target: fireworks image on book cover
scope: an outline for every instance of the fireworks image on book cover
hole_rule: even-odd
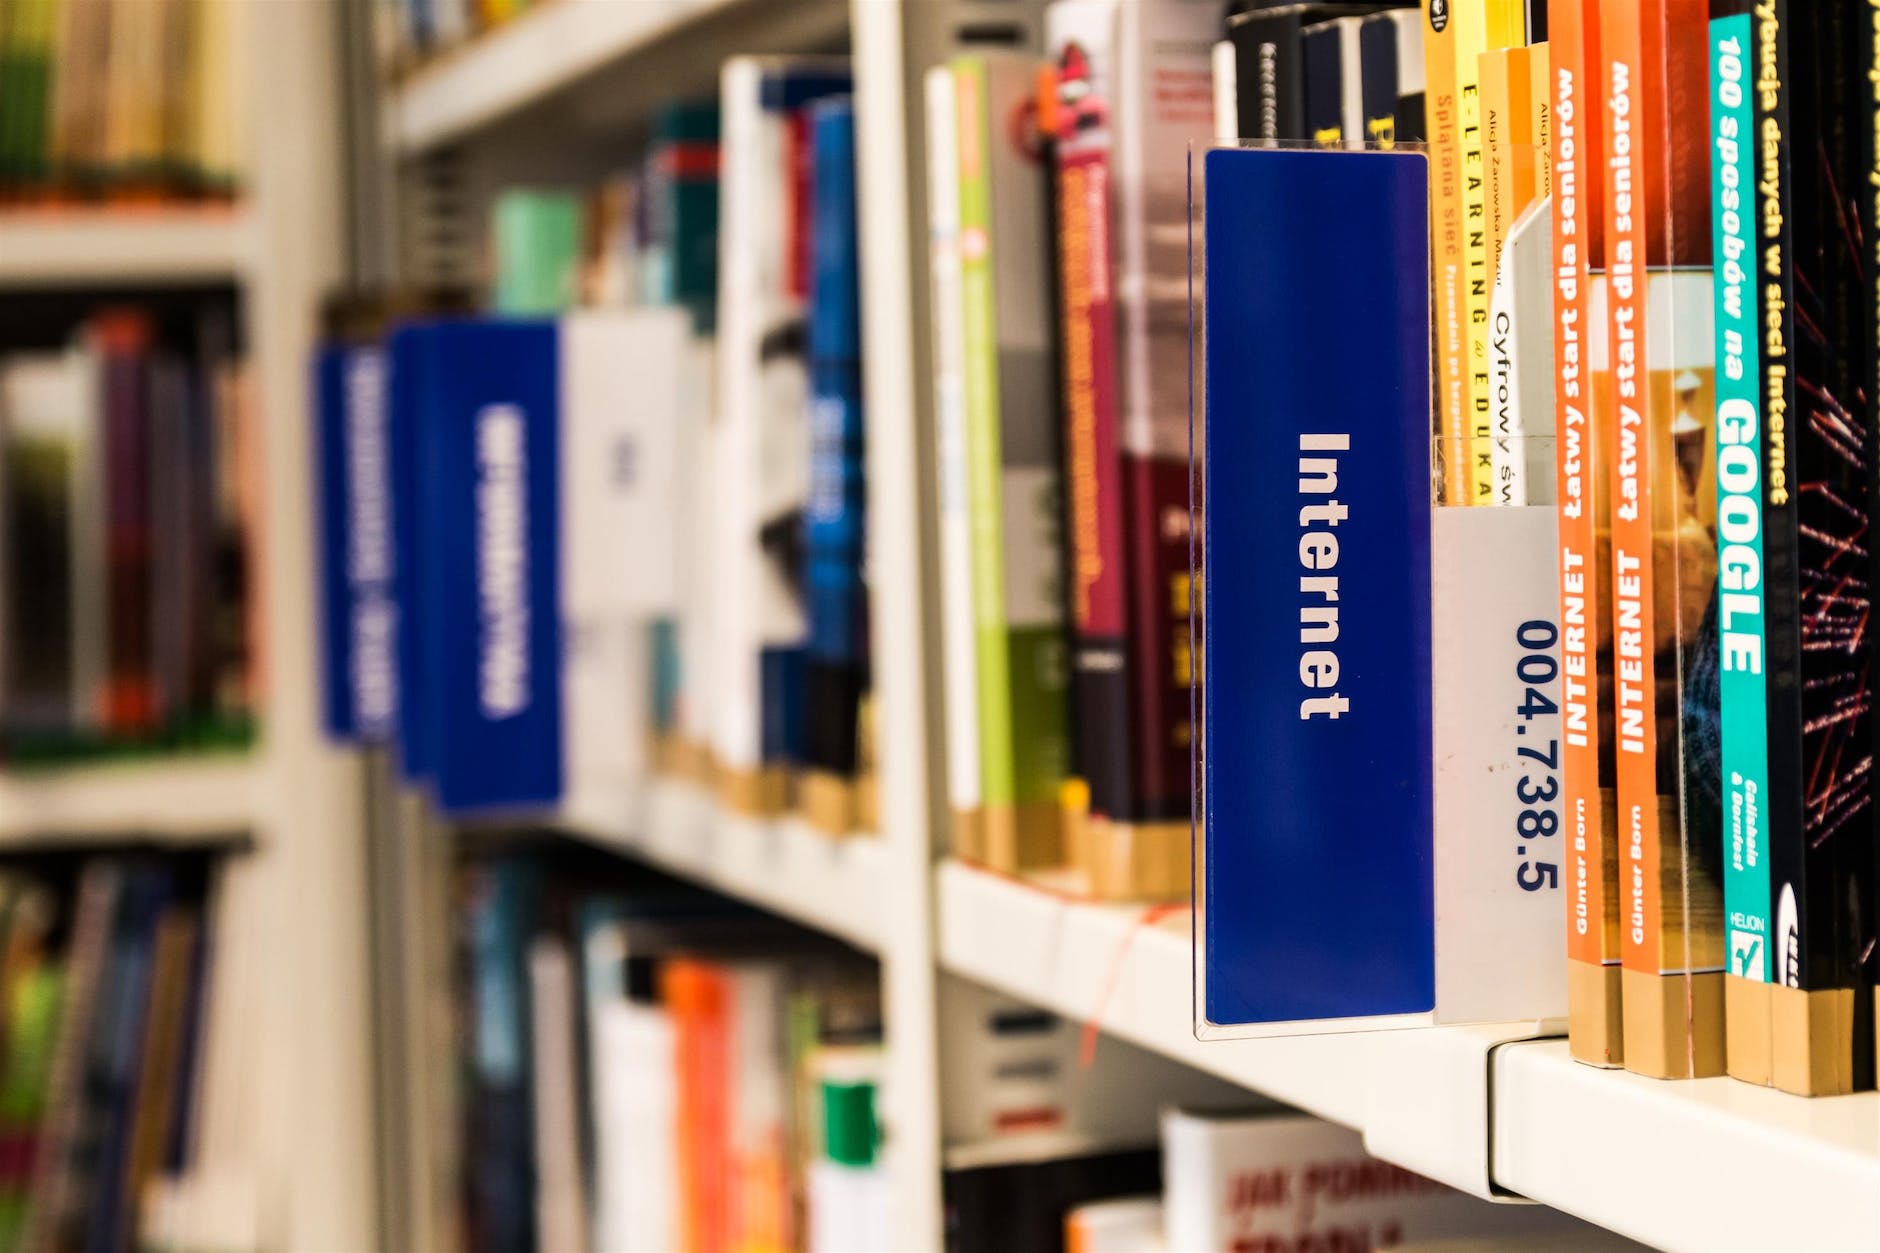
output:
[[[1794,249],[1795,408],[1789,416],[1788,481],[1780,487],[1771,474],[1765,492],[1787,491],[1794,498],[1793,605],[1795,657],[1771,656],[1771,675],[1794,674],[1800,731],[1798,787],[1803,856],[1811,870],[1800,881],[1786,872],[1776,886],[1775,979],[1791,986],[1823,986],[1828,979],[1805,973],[1798,915],[1842,916],[1808,925],[1813,934],[1839,936],[1837,962],[1857,967],[1874,925],[1864,917],[1857,876],[1847,876],[1848,892],[1838,892],[1828,866],[1853,866],[1872,819],[1871,648],[1868,531],[1870,437],[1860,415],[1873,400],[1861,394],[1855,299],[1864,286],[1866,265],[1855,232],[1853,200],[1831,153],[1834,121],[1823,115],[1814,151],[1795,153],[1796,162],[1812,161],[1820,194],[1815,246]],[[1797,903],[1798,889],[1810,899]]]

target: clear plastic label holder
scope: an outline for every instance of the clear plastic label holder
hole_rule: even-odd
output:
[[[1540,195],[1498,206],[1498,263],[1477,273],[1432,271],[1431,158],[1418,147],[1318,149],[1267,145],[1198,147],[1190,157],[1191,351],[1200,734],[1197,738],[1195,1032],[1203,1039],[1562,1019],[1566,1009],[1566,892],[1560,789],[1559,591],[1554,500],[1552,317],[1549,205]],[[1442,393],[1446,350],[1465,356],[1461,393]],[[1483,352],[1470,356],[1471,293],[1480,298]],[[1432,310],[1459,320],[1441,335]]]

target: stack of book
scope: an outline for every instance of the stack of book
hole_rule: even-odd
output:
[[[213,946],[210,922],[218,877],[212,863],[200,856],[97,855],[89,857],[49,856],[15,860],[0,872],[0,1007],[4,1012],[0,1068],[0,1247],[9,1251],[82,1247],[107,1251],[141,1247],[153,1187],[186,1174],[195,1158],[206,1056]]]
[[[97,200],[131,203],[227,197],[238,189],[245,163],[246,124],[241,96],[247,6],[216,0],[8,0],[0,6],[0,202],[64,204]]]
[[[63,349],[14,352],[0,359],[0,752],[13,764],[48,763],[158,749],[240,746],[250,739],[260,676],[253,548],[259,451],[248,391],[226,307],[210,304],[183,321],[141,308],[105,308],[87,319]]]

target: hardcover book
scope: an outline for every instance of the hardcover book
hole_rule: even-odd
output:
[[[853,102],[834,97],[813,105],[810,111],[814,168],[809,345],[811,399],[809,488],[805,509],[807,631],[805,763],[814,771],[848,782],[858,773],[858,712],[868,676],[868,616],[863,574],[865,523],[864,436],[861,377],[861,332]]]
[[[1228,37],[1234,47],[1238,129],[1239,138],[1282,142],[1313,140],[1306,110],[1309,89],[1304,34],[1307,26],[1344,16],[1362,16],[1390,6],[1383,4],[1317,3],[1282,3],[1230,14],[1227,20]],[[1336,88],[1329,99],[1343,99]],[[1335,37],[1333,65],[1337,66]]]
[[[643,578],[621,577],[619,536],[655,531],[669,515],[659,504],[676,473],[666,432],[679,403],[675,363],[684,357],[682,320],[668,311],[593,312],[554,322],[457,321],[415,325],[394,335],[394,520],[403,568],[417,571],[411,599],[400,604],[400,747],[409,774],[428,781],[445,811],[538,808],[580,799],[589,787],[627,784],[644,766],[643,659],[633,646],[645,636],[635,628],[675,590],[649,566]],[[410,421],[410,469],[400,471],[400,429]]]
[[[1304,1115],[1170,1110],[1162,1118],[1164,1248],[1187,1250],[1255,1249],[1275,1246],[1381,1248],[1427,1241],[1441,1247],[1491,1247],[1520,1237],[1570,1227],[1571,1220],[1535,1209],[1494,1205],[1368,1156],[1358,1132]]]
[[[848,62],[837,59],[773,59],[740,57],[726,63],[722,77],[724,215],[719,239],[718,390],[713,446],[715,496],[727,516],[713,534],[718,544],[710,563],[713,683],[710,742],[725,802],[742,812],[770,812],[783,807],[783,771],[802,764],[803,647],[808,624],[803,599],[803,512],[810,470],[807,272],[802,263],[809,237],[809,188],[797,172],[808,169],[807,106],[819,98],[849,91]]]
[[[1032,63],[1014,53],[959,58],[953,63],[957,95],[968,487],[972,532],[981,765],[987,860],[1006,871],[1056,863],[1059,853],[1058,791],[1066,773],[1066,669],[1059,517],[1058,443],[1051,358],[1045,180],[1026,126],[1034,108]]]
[[[383,740],[395,732],[398,703],[397,635],[399,628],[391,481],[389,361],[379,346],[335,343],[322,350],[315,365],[319,492],[320,572],[324,714],[327,734],[339,742]]]
[[[976,624],[966,422],[964,313],[962,279],[957,85],[951,65],[930,69],[926,78],[927,171],[935,431],[935,467],[940,559],[940,625],[944,687],[947,798],[952,820],[951,849],[961,857],[976,861],[984,856]]]
[[[1070,602],[1073,627],[1076,721],[1073,766],[1089,786],[1091,816],[1109,824],[1181,822],[1189,810],[1188,573],[1186,186],[1181,163],[1189,143],[1209,134],[1208,61],[1212,16],[1206,3],[1126,5],[1061,5],[1051,11],[1060,66],[1059,202],[1070,533]]]
[[[1853,90],[1845,73],[1806,74],[1800,66],[1836,64],[1845,48],[1870,37],[1864,9],[1778,4],[1756,22],[1754,51],[1763,136],[1779,131],[1783,142],[1758,148],[1757,189],[1776,211],[1760,213],[1763,408],[1761,425],[1767,793],[1764,799],[1768,861],[1771,1054],[1769,1080],[1782,1089],[1814,1096],[1873,1086],[1870,1015],[1858,1006],[1867,989],[1861,964],[1874,936],[1871,637],[1865,575],[1853,556],[1866,541],[1874,438],[1871,396],[1864,394],[1866,357],[1874,352],[1849,226],[1855,180],[1872,167],[1871,135],[1850,119]]]

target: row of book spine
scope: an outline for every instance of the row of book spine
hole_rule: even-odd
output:
[[[81,862],[55,857],[10,863],[0,880],[0,1145],[0,1248],[21,1253],[77,1247],[114,1251],[138,1247],[149,1231],[144,1214],[158,1182],[183,1177],[195,1159],[207,1044],[215,870],[200,858],[99,855]]]
[[[627,601],[625,629],[647,694],[621,698],[650,729],[649,757],[663,767],[708,778],[735,810],[768,815],[793,804],[835,832],[869,826],[868,651],[854,128],[847,62],[836,58],[743,58],[726,62],[720,101],[663,107],[644,160],[587,195],[565,188],[512,187],[491,203],[487,318],[438,317],[422,332],[448,360],[462,353],[520,373],[540,368],[528,327],[558,318],[555,342],[573,344],[590,328],[613,344],[600,354],[618,361],[655,328],[651,313],[684,322],[684,340],[639,361],[640,381],[582,372],[574,356],[546,359],[562,380],[550,411],[528,417],[589,441],[592,455],[565,455],[554,495],[530,506],[562,515],[555,538],[567,587],[607,585],[609,604]],[[330,610],[349,599],[345,531],[373,494],[350,482],[353,399],[390,409],[390,449],[459,398],[460,372],[436,372],[393,318],[385,386],[348,391],[337,369],[320,387],[333,446]],[[602,499],[639,502],[634,517],[659,535],[626,550],[604,529],[622,518],[588,508]],[[415,481],[390,483],[395,527],[425,546],[429,515],[397,508]],[[401,635],[427,621],[420,579],[398,585]],[[335,350],[371,354],[384,326],[335,340]],[[592,466],[616,465],[594,495],[579,498]],[[349,671],[343,646],[329,650],[329,681]],[[436,693],[413,680],[403,692],[414,703]],[[445,546],[466,538],[445,528],[434,535]],[[570,758],[585,746],[564,739]]]
[[[1813,1095],[1873,1084],[1879,841],[1872,791],[1871,548],[1865,537],[1875,478],[1873,307],[1866,294],[1874,113],[1865,89],[1873,51],[1858,4],[1793,5],[1480,0],[1371,14],[1378,6],[1262,4],[1231,16],[1215,64],[1220,133],[1279,143],[1351,145],[1351,125],[1330,122],[1356,67],[1362,143],[1381,138],[1384,53],[1367,59],[1363,33],[1392,23],[1403,51],[1419,41],[1431,194],[1437,501],[1444,506],[1552,504],[1558,516],[1563,736],[1559,862],[1533,863],[1566,885],[1571,1040],[1580,1060],[1665,1076],[1724,1073]]]
[[[154,748],[233,746],[247,742],[258,690],[257,607],[251,563],[258,449],[227,311],[204,305],[193,329],[194,345],[171,347],[153,310],[111,307],[87,318],[65,349],[22,352],[0,359],[0,517],[0,729],[7,753],[15,762],[36,762]]]
[[[450,1139],[462,1143],[462,1244],[469,1249],[775,1249],[841,1247],[818,1239],[819,1232],[853,1232],[864,1241],[885,1239],[875,1093],[881,1079],[878,975],[870,964],[695,890],[621,876],[618,865],[574,871],[551,857],[505,852],[472,856],[457,868],[454,917],[460,979],[450,999],[467,1080]]]
[[[1206,4],[1122,5],[1093,0],[1047,9],[1050,62],[1019,53],[970,54],[928,73],[926,97],[933,343],[949,799],[956,852],[1010,872],[1071,863],[1103,894],[1158,895],[1186,889],[1191,750],[1187,421],[1185,135],[1209,133],[1212,105],[1209,65],[1220,13]]]
[[[375,42],[382,67],[389,77],[407,73],[435,57],[501,27],[545,0],[375,0]]]
[[[1570,919],[1574,1052],[1584,1060],[1666,1075],[1721,1073],[1813,1096],[1873,1086],[1876,905],[1880,863],[1874,800],[1870,602],[1875,438],[1872,266],[1874,109],[1866,87],[1874,49],[1862,7],[1555,3],[1557,339],[1562,360],[1586,362],[1558,379],[1563,616],[1585,628],[1568,647],[1569,725],[1566,802],[1578,906]]]
[[[0,6],[0,199],[16,202],[57,204],[98,200],[141,202],[157,199],[225,198],[237,190],[246,161],[245,50],[247,6],[220,0],[8,0]]]
[[[449,998],[466,1079],[458,1104],[465,1248],[761,1250],[837,1253],[896,1246],[907,1239],[889,1186],[878,1105],[882,1071],[879,971],[873,964],[694,888],[637,873],[586,849],[469,851],[456,869],[452,925],[459,974]],[[1267,1239],[1358,1247],[1406,1240],[1546,1236],[1586,1230],[1550,1210],[1492,1206],[1368,1157],[1356,1132],[1281,1110],[1192,1103],[1215,1086],[1193,1075],[1162,1090],[1182,1106],[1157,1116],[1153,1091],[1105,1100],[1102,1085],[1141,1077],[1083,1060],[1076,1024],[975,987],[950,991],[942,1042],[949,1079],[943,1183],[948,1249],[1236,1248]],[[1151,1243],[1082,1245],[1094,1234]]]

